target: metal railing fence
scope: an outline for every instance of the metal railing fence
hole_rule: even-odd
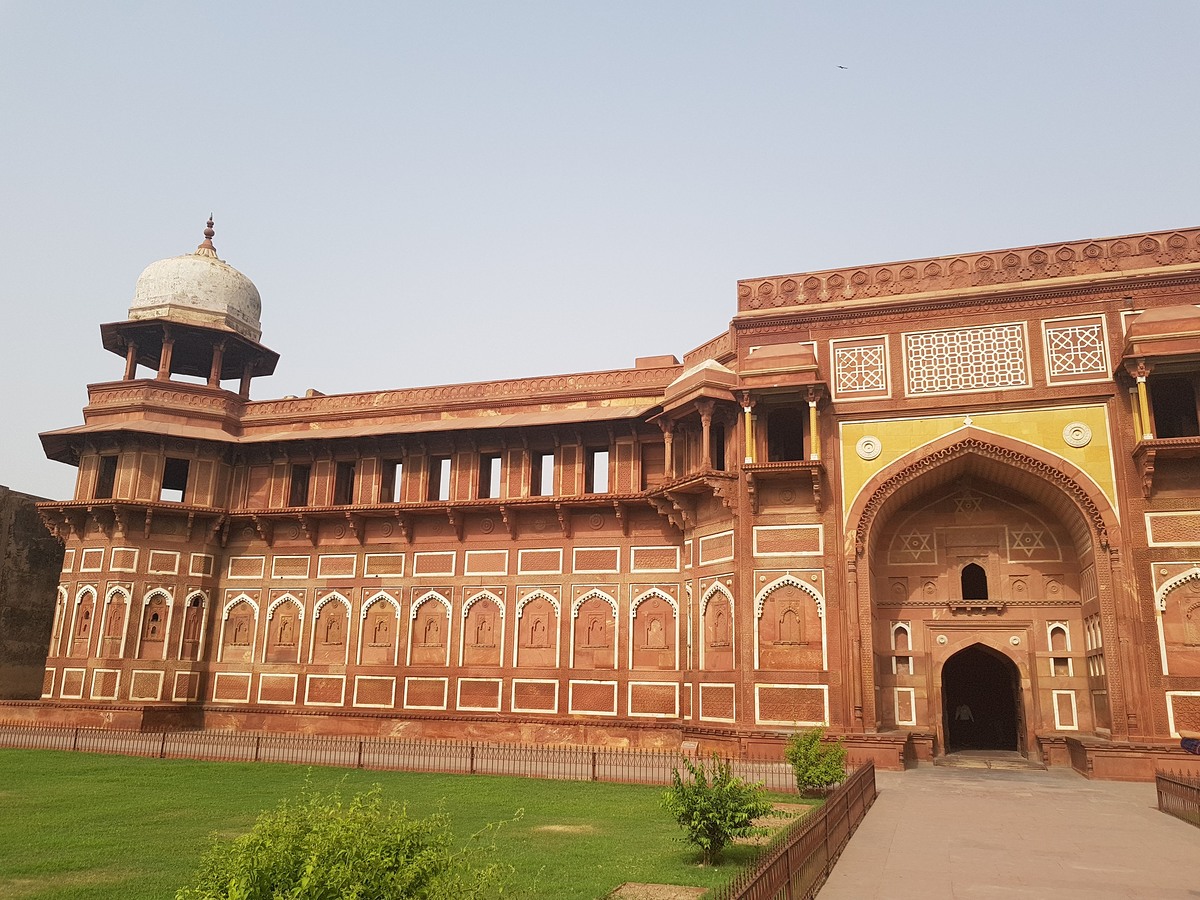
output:
[[[791,825],[771,842],[753,866],[711,895],[711,900],[807,900],[814,897],[824,883],[846,844],[877,796],[874,763],[867,763],[850,774],[848,778],[828,796],[825,803]]]
[[[93,728],[0,723],[0,747],[76,751],[171,759],[250,762],[272,762],[378,770],[521,776],[562,780],[597,781],[659,785],[671,784],[672,771],[686,758],[696,760],[697,756],[669,751],[566,745],[515,744],[458,740],[369,738],[246,732],[226,730],[146,732]],[[763,783],[767,790],[778,793],[796,793],[793,770],[784,762],[730,759],[734,774],[748,781]]]
[[[1154,774],[1158,801],[1158,809],[1193,825],[1200,826],[1200,776],[1158,771]]]

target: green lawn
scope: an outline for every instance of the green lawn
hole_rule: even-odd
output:
[[[189,879],[213,835],[233,837],[249,829],[260,810],[274,809],[282,798],[297,796],[308,772],[316,790],[327,792],[340,785],[345,797],[378,782],[386,798],[406,802],[412,815],[424,815],[441,808],[450,814],[455,834],[464,840],[491,822],[512,819],[518,809],[525,810],[522,819],[501,829],[496,840],[502,858],[517,869],[514,897],[592,900],[628,881],[712,886],[728,880],[754,853],[747,847],[731,847],[718,868],[700,868],[693,849],[679,841],[680,830],[658,805],[663,788],[496,777],[377,772],[271,764],[221,763],[146,759],[46,751],[0,750],[0,896],[12,900],[108,900],[164,900]]]

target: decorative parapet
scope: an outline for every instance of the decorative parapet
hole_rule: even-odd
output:
[[[279,417],[334,415],[348,411],[368,411],[378,414],[400,411],[408,412],[428,410],[439,411],[451,407],[488,407],[545,402],[562,402],[576,397],[594,401],[624,398],[661,397],[663,391],[683,370],[682,365],[644,369],[626,369],[575,374],[335,395],[249,402],[245,407],[244,420],[249,421]]]
[[[684,355],[684,367],[690,367],[709,359],[713,359],[719,362],[724,362],[726,358],[733,356],[733,345],[731,333],[727,330],[694,349]]]
[[[1010,285],[1063,278],[1127,272],[1200,262],[1200,228],[1177,231],[1027,247],[858,267],[738,281],[738,311],[743,312],[842,301],[863,301],[995,285]]]
[[[88,386],[88,412],[101,410],[107,415],[119,409],[135,407],[167,407],[232,418],[237,418],[245,401],[234,394],[200,385],[194,385],[184,382],[145,380],[99,383]]]

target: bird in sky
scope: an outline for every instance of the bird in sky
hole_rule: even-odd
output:
[[[839,65],[838,65],[837,68],[845,70],[849,68],[847,66]]]

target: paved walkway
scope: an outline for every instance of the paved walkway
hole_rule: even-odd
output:
[[[1152,898],[1156,900],[1200,899],[1200,829],[1158,811],[1154,784],[1090,781],[1068,769],[1036,770],[980,769],[925,766],[905,772],[877,772],[878,798],[843,853],[818,900],[944,900],[990,900],[1016,898],[1044,898],[1048,900],[1096,900],[1100,898]]]

